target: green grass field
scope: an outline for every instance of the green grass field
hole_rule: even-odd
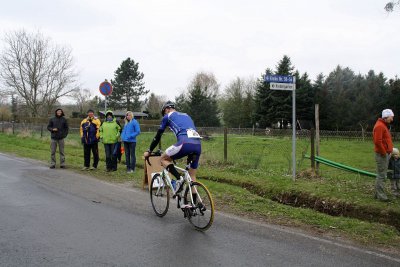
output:
[[[373,199],[374,183],[373,178],[342,171],[324,165],[320,165],[320,176],[313,176],[310,171],[310,161],[301,157],[305,153],[309,154],[309,141],[305,139],[298,140],[296,153],[298,174],[296,181],[292,181],[290,173],[291,153],[291,140],[287,138],[275,138],[228,135],[228,159],[224,162],[223,136],[213,136],[209,141],[203,141],[203,149],[198,176],[209,188],[215,198],[217,210],[233,213],[263,221],[298,227],[322,233],[332,237],[342,237],[368,245],[396,250],[400,249],[400,238],[398,229],[400,225],[400,200],[394,200],[389,203],[382,203]],[[374,173],[375,167],[372,142],[329,140],[322,140],[320,149],[322,157]],[[32,158],[45,162],[49,162],[49,137],[42,138],[27,131],[16,135],[0,133],[0,151],[14,154],[18,156]],[[118,183],[133,182],[134,186],[142,187],[143,165],[141,155],[148,147],[155,133],[142,133],[137,140],[137,168],[133,176],[126,173],[124,165],[119,165],[119,170],[110,174],[105,172],[103,145],[99,145],[101,162],[98,171],[86,173],[103,180]],[[78,135],[70,134],[66,142],[66,159],[68,167],[75,171],[79,171],[83,164],[83,151]],[[162,138],[163,149],[175,141],[174,135],[167,133]]]

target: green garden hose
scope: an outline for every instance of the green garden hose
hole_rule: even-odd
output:
[[[376,177],[376,175],[377,174],[362,170],[352,167],[339,163],[329,160],[319,156],[315,156],[315,161],[329,166],[343,170],[348,171],[354,172],[363,175],[371,177]],[[305,157],[310,159],[310,156],[306,155],[305,156]]]

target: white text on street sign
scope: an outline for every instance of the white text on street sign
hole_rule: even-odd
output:
[[[294,77],[295,76],[279,75],[273,75],[267,74],[266,76],[265,74],[264,81],[266,82],[283,83],[293,83]]]
[[[290,91],[295,90],[295,84],[285,83],[270,83],[270,89],[273,90],[285,90]]]

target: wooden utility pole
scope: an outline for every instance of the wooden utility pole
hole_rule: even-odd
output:
[[[315,142],[316,152],[316,156],[319,156],[320,154],[319,145],[320,147],[320,136],[319,119],[319,104],[315,104],[315,125],[316,129],[315,134]],[[319,162],[317,162],[316,165],[316,173],[319,174]]]

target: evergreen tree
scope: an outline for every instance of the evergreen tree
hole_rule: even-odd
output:
[[[144,74],[139,71],[139,63],[135,63],[133,59],[128,58],[124,60],[115,72],[114,76],[114,80],[110,80],[113,87],[113,91],[111,95],[107,98],[110,107],[114,109],[124,109],[132,111],[138,111],[142,105],[140,97],[145,95],[150,91],[145,89],[143,78],[144,78]]]
[[[151,118],[154,119],[160,119],[161,117],[161,108],[164,102],[167,102],[163,100],[162,97],[158,96],[153,93],[151,93],[150,96],[147,101],[146,106],[146,110]]]
[[[330,121],[331,118],[329,113],[331,100],[330,101],[331,95],[327,88],[324,75],[321,73],[317,76],[316,80],[313,85],[313,88],[315,92],[315,103],[319,103],[319,113],[320,129],[330,129],[329,125],[333,125]]]
[[[204,92],[198,84],[193,89],[189,91],[188,100],[188,104],[189,110],[188,112],[194,121],[198,126],[211,127],[220,126],[219,120],[217,116],[218,112],[218,108],[217,104],[216,97],[209,96]]]
[[[353,89],[355,77],[354,72],[348,68],[342,68],[341,66],[337,66],[336,69],[329,74],[325,81],[328,91],[331,95],[330,101],[330,105],[327,107],[321,107],[321,109],[329,109],[324,112],[329,112],[329,120],[331,124],[328,125],[329,129],[336,129],[334,130],[345,129],[349,124],[354,125],[353,117],[348,116],[355,98]]]
[[[271,124],[279,121],[282,122],[280,127],[285,127],[290,120],[292,116],[292,93],[287,91],[275,90],[269,90],[269,83],[264,83],[264,76],[258,81],[257,90],[255,100],[256,105],[255,108],[255,118],[259,125],[259,126],[263,128],[267,126],[271,126]],[[293,72],[294,68],[289,57],[285,55],[278,63],[276,70],[274,74],[278,75],[282,75],[293,76]],[[265,75],[271,74],[271,70],[267,68]]]
[[[274,122],[281,120],[281,128],[286,126],[288,122],[291,122],[292,112],[292,91],[271,90],[270,96],[271,100],[271,104],[268,110],[268,115],[269,121]],[[293,72],[294,68],[289,57],[285,55],[276,67],[275,75],[282,75],[293,76],[294,74]]]
[[[296,77],[296,119],[301,120],[314,121],[314,112],[315,94],[315,90],[311,84],[311,80],[309,78],[307,73],[304,73],[298,80]]]
[[[320,125],[321,129],[339,130],[349,130],[372,129],[376,119],[380,115],[380,111],[391,106],[388,103],[388,93],[389,91],[386,79],[381,72],[378,76],[371,70],[364,76],[360,74],[356,75],[351,69],[338,66],[328,75],[325,81],[317,77],[317,81],[314,87],[316,91],[316,100],[320,105]]]
[[[219,86],[213,74],[201,73],[197,73],[194,78],[189,85],[187,94],[183,93],[175,99],[178,111],[187,112],[192,118],[196,125],[202,127],[215,127],[220,125],[218,114],[219,113],[217,100],[218,94],[218,90]]]
[[[265,83],[264,80],[265,75],[267,75],[272,74],[272,70],[268,69],[264,72],[266,73],[260,77],[257,81],[255,97],[254,102],[255,106],[254,107],[255,112],[254,113],[254,120],[258,125],[256,126],[263,128],[271,126],[272,121],[271,123],[268,119],[268,109],[270,104],[271,98],[268,96],[271,94],[271,90],[269,88],[269,83]]]
[[[355,95],[355,99],[351,99],[352,103],[352,109],[348,111],[352,114],[352,122],[348,121],[348,125],[351,123],[354,129],[359,130],[361,126],[361,128],[365,130],[372,130],[372,127],[383,109],[386,108],[387,99],[387,95],[388,89],[386,84],[386,80],[383,75],[384,74],[375,75],[374,71],[371,69],[365,77],[361,74],[357,75],[354,85]]]
[[[394,98],[399,96],[391,95],[390,84],[388,84],[386,78],[382,72],[377,75],[371,75],[375,73],[371,70],[366,77],[367,84],[368,88],[368,92],[367,93],[369,97],[370,101],[370,108],[366,109],[368,115],[369,114],[373,116],[369,118],[369,121],[375,121],[377,116],[381,116],[381,112],[383,109],[390,108],[396,109],[400,102],[391,102],[393,97]]]
[[[182,93],[175,98],[175,103],[176,109],[182,112],[187,113],[189,112],[188,100],[186,94],[182,92]]]
[[[395,115],[396,116],[400,116],[400,80],[396,76],[395,79],[390,79],[389,82],[389,86],[388,101],[387,107],[388,107],[392,108]],[[393,124],[397,131],[399,131],[400,130],[400,126],[398,118],[393,121]]]

